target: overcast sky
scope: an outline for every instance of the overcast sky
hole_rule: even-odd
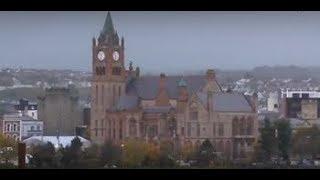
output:
[[[125,37],[126,53],[126,61],[132,60],[134,65],[139,65],[144,72],[154,71],[159,72],[170,72],[190,70],[200,70],[209,68],[230,69],[247,69],[263,65],[296,65],[305,66],[320,65],[320,12],[159,12],[119,12],[111,12],[115,27],[119,35]],[[98,36],[108,12],[0,12],[0,67],[15,67],[60,69],[91,70],[91,39]]]

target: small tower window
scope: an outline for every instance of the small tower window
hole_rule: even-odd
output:
[[[97,106],[98,103],[98,85],[96,85],[96,95],[95,102]]]
[[[112,74],[115,75],[121,75],[121,67],[113,67],[112,70]]]
[[[96,75],[99,75],[97,76],[101,75],[105,75],[105,67],[96,67]]]
[[[102,85],[101,90],[101,97],[102,95],[101,100],[101,104],[104,105],[104,85]]]

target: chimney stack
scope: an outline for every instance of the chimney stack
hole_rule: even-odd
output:
[[[252,100],[252,104],[254,112],[257,112],[258,106],[257,108],[258,104],[258,94],[255,92],[254,92],[251,98]]]

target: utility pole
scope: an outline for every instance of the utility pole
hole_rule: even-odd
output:
[[[20,169],[24,169],[25,167],[26,150],[26,144],[22,142],[19,142],[18,145],[18,168]]]

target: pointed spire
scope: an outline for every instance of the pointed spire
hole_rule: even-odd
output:
[[[115,32],[115,31],[112,20],[110,12],[108,12],[104,25],[103,29],[101,33],[103,35],[107,35],[116,33]]]

